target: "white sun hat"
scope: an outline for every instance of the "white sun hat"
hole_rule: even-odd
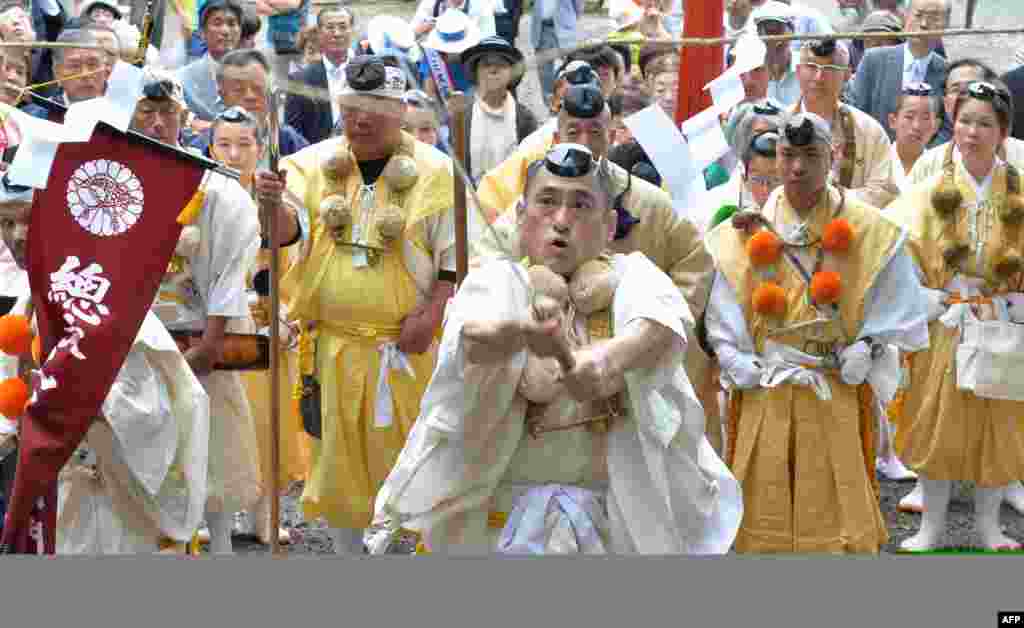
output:
[[[424,47],[448,54],[459,54],[479,43],[480,39],[480,28],[465,12],[455,9],[447,9],[437,20],[434,28],[424,43]]]

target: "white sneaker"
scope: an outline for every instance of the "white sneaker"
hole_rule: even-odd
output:
[[[917,474],[905,466],[897,457],[893,456],[887,460],[885,459],[878,459],[876,463],[876,469],[881,475],[890,480],[895,481],[908,481],[917,479]]]
[[[920,483],[918,481],[915,485],[912,491],[900,500],[898,504],[898,509],[903,512],[916,513],[920,514],[924,512],[923,503],[923,491]]]

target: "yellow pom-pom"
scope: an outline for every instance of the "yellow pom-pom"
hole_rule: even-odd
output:
[[[932,192],[931,201],[934,208],[939,215],[944,218],[951,218],[964,201],[960,190],[953,185],[943,182]]]
[[[8,314],[0,318],[0,351],[12,356],[20,356],[30,353],[32,340],[31,326],[28,318],[22,315]]]

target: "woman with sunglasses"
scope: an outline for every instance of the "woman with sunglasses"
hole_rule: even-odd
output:
[[[1021,225],[1024,209],[1018,165],[1001,160],[997,152],[1009,133],[1014,109],[1008,90],[999,81],[969,83],[954,105],[954,140],[947,146],[942,171],[899,198],[886,212],[910,231],[910,248],[921,275],[929,303],[930,347],[911,356],[908,387],[901,416],[897,420],[896,448],[900,458],[919,475],[924,509],[920,531],[901,545],[905,551],[920,551],[936,547],[945,530],[945,521],[953,480],[974,482],[976,525],[983,546],[992,550],[1021,548],[1021,543],[1000,531],[999,512],[1007,486],[1024,476],[1024,371],[1020,367],[1020,323],[1024,323],[1024,232]]]
[[[305,480],[309,464],[310,449],[309,436],[303,431],[300,418],[291,399],[291,392],[297,379],[297,324],[288,324],[286,306],[282,303],[280,334],[281,345],[278,349],[281,355],[280,387],[282,391],[279,472],[280,486],[287,487],[290,482]],[[239,171],[241,185],[254,197],[253,180],[256,169],[267,153],[267,136],[257,118],[241,107],[231,107],[218,115],[212,123],[210,151],[212,157]],[[246,371],[241,375],[255,422],[261,469],[265,477],[271,464],[270,451],[270,392],[269,371]],[[261,248],[246,278],[251,313],[260,333],[269,335],[269,250]],[[262,543],[269,544],[273,541],[269,496],[264,494],[250,515],[249,522]],[[289,267],[296,247],[288,247],[279,251],[282,272]],[[286,530],[278,529],[279,542],[287,542],[289,537]]]

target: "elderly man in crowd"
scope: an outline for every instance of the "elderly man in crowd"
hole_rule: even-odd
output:
[[[60,90],[53,95],[53,99],[66,106],[79,102],[102,96],[106,91],[108,79],[112,68],[107,51],[96,48],[77,48],[71,46],[78,44],[94,46],[100,44],[99,40],[91,30],[83,29],[67,29],[57,38],[57,42],[69,46],[53,49],[53,68],[56,79],[60,81]]]
[[[226,54],[217,68],[217,83],[220,101],[225,109],[240,106],[257,118],[264,132],[268,130],[267,92],[272,69],[267,57],[259,50],[249,49],[239,49]],[[292,126],[282,121],[279,131],[279,145],[282,156],[287,156],[309,146],[309,142]],[[189,144],[207,154],[212,135],[212,129],[206,129]],[[266,164],[266,156],[262,161]]]
[[[593,154],[580,144],[559,144],[528,166],[523,201],[516,207],[519,246],[527,261],[493,260],[470,272],[449,308],[438,363],[408,442],[378,496],[371,552],[382,552],[402,525],[422,534],[426,551],[453,554],[722,554],[731,546],[743,508],[738,485],[704,436],[704,417],[683,364],[693,316],[672,280],[641,253],[605,255],[618,223],[614,185]],[[592,299],[574,288],[585,282],[602,295]],[[553,357],[565,353],[562,366]]]
[[[734,394],[729,421],[729,463],[744,488],[745,513],[735,550],[746,553],[877,553],[888,537],[873,486],[876,407],[891,400],[895,388],[886,384],[898,377],[898,359],[883,347],[889,343],[909,352],[928,347],[927,317],[920,283],[904,247],[906,233],[875,210],[828,182],[832,158],[832,134],[826,121],[814,113],[795,113],[784,119],[778,144],[778,171],[784,181],[758,212],[744,212],[719,225],[705,238],[718,270],[706,314],[707,337],[721,367],[723,384]]]

